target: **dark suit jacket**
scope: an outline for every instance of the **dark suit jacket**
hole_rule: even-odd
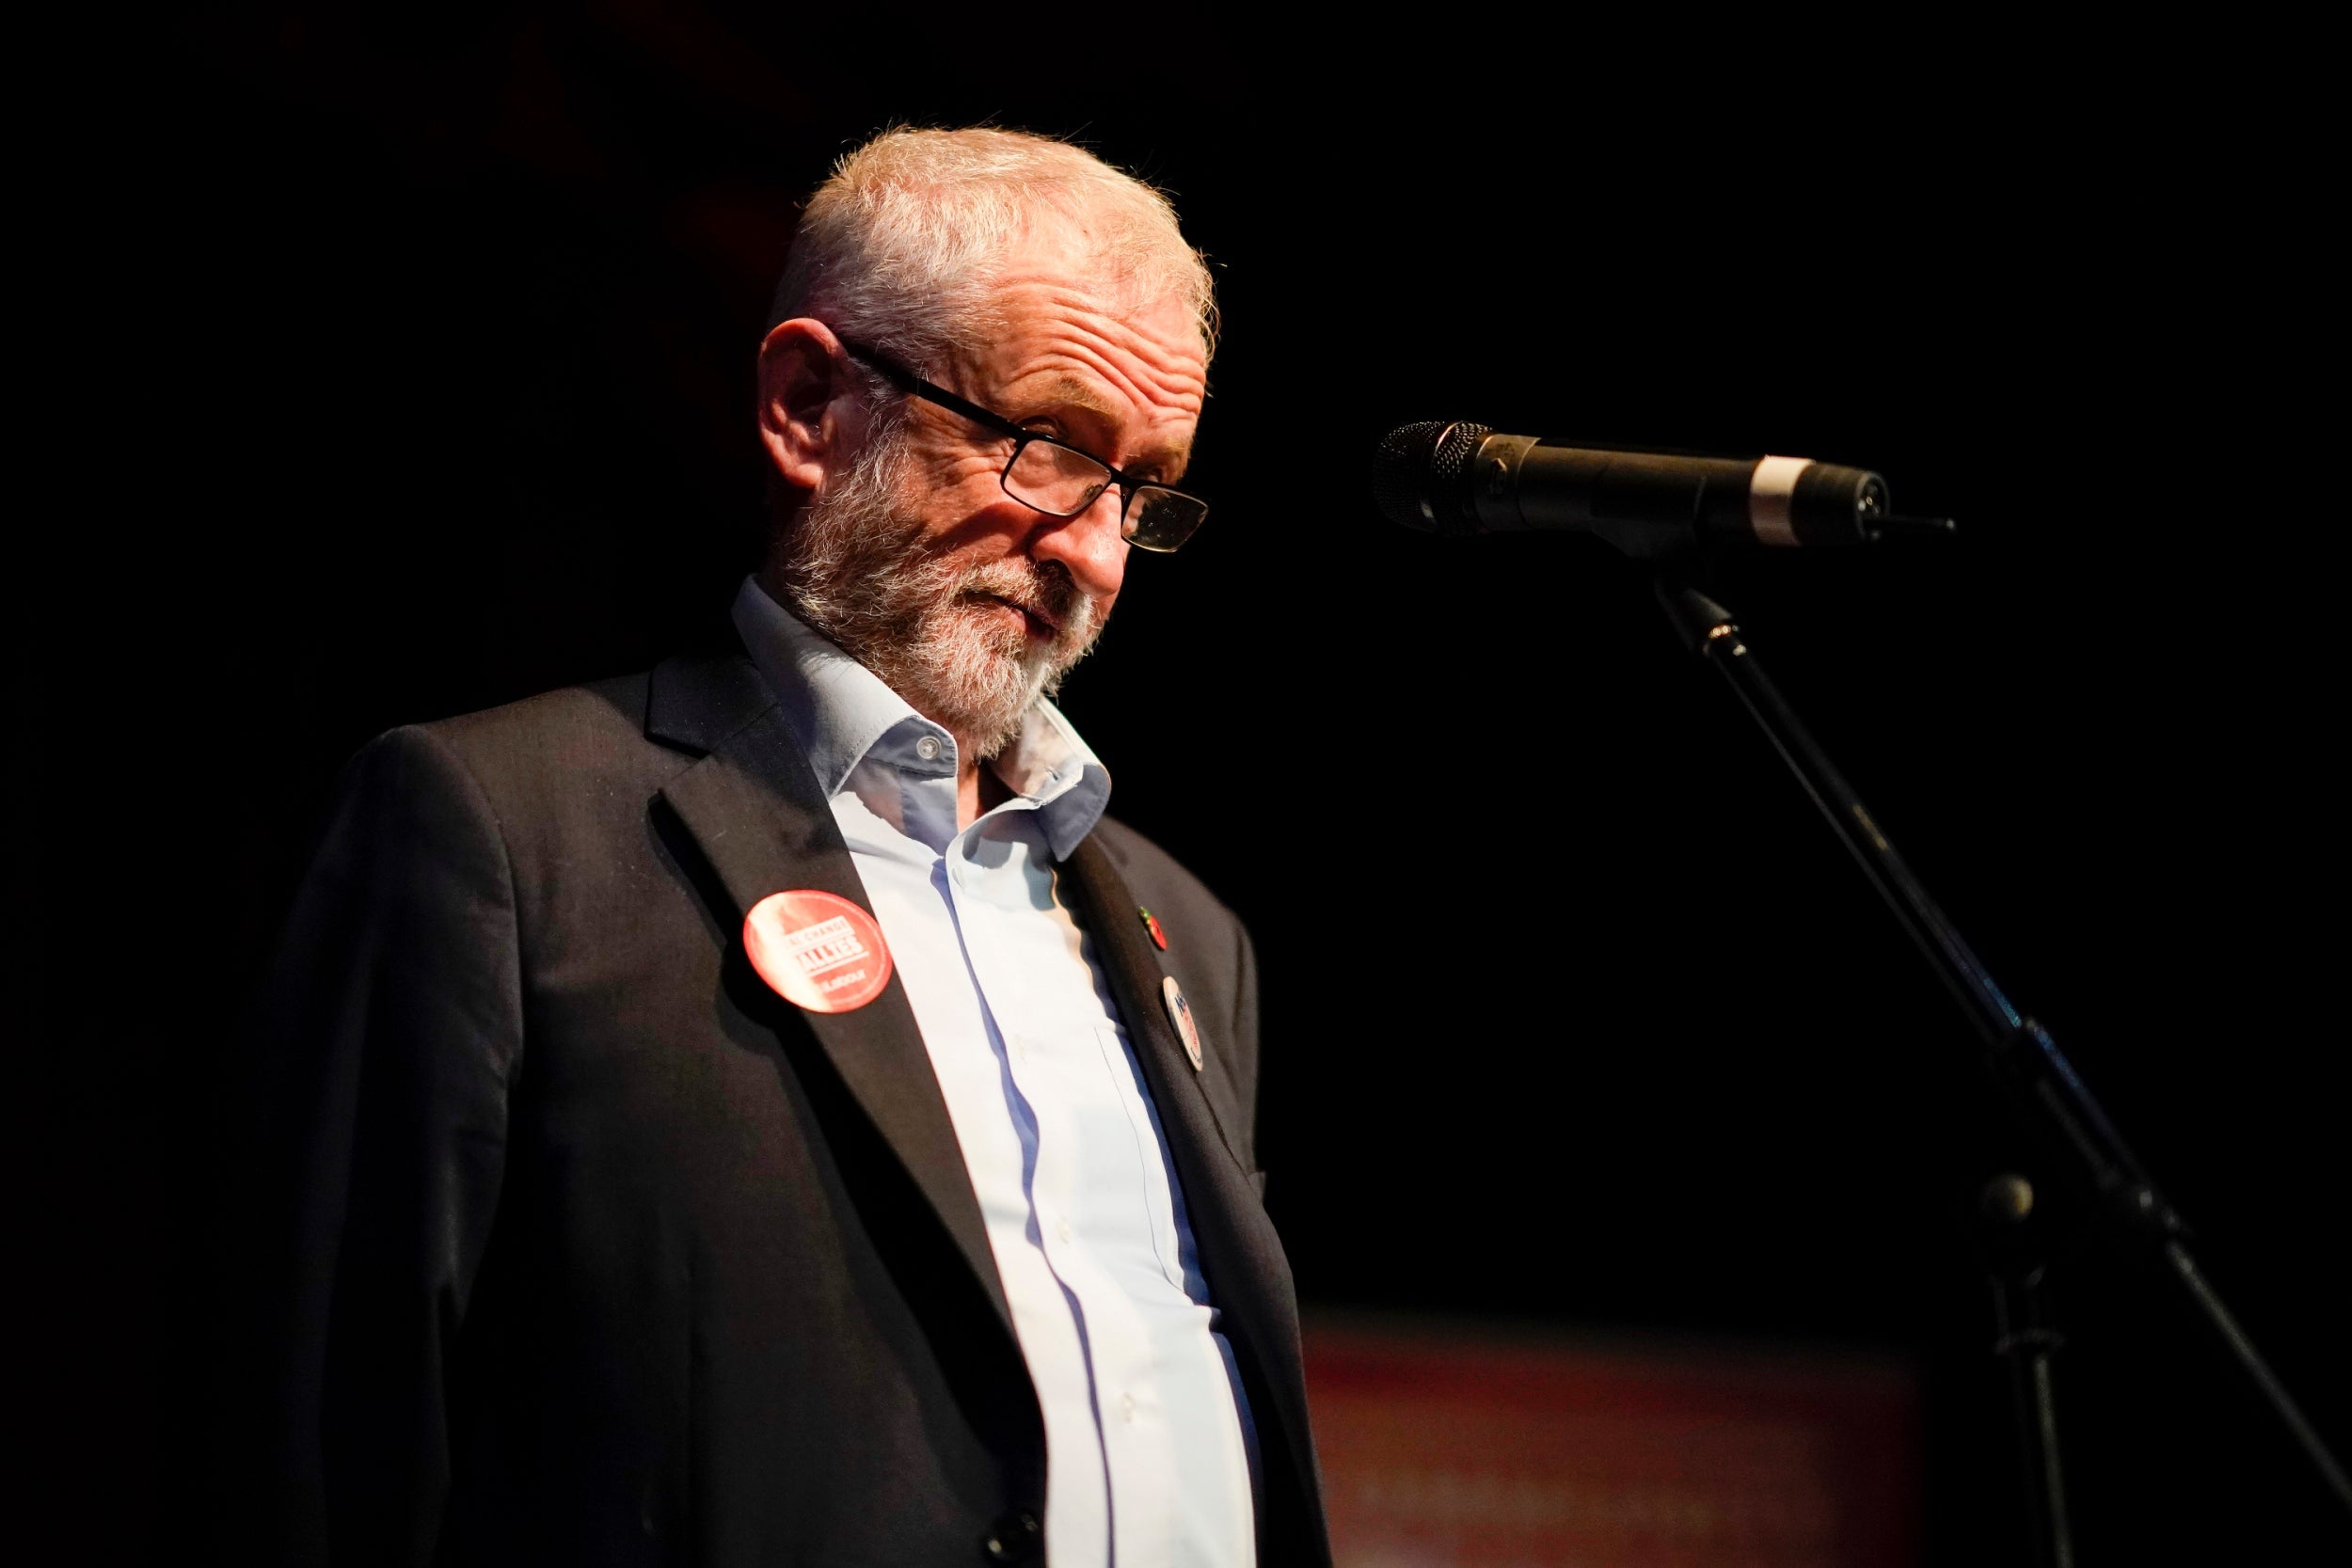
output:
[[[1044,1497],[1042,1426],[956,1138],[902,988],[843,1015],[803,1014],[755,977],[739,936],[743,911],[769,892],[813,887],[867,903],[832,816],[760,676],[740,657],[694,661],[380,737],[360,753],[297,907],[265,1009],[255,1214],[279,1216],[239,1269],[262,1294],[246,1315],[261,1428],[247,1434],[278,1541],[252,1555],[342,1561],[919,1567],[1029,1559]],[[1156,846],[1106,819],[1059,870],[1110,979],[1161,1118],[1262,1440],[1259,1535],[1267,1564],[1327,1562],[1288,1265],[1261,1204],[1251,1122],[1258,1069],[1253,958],[1240,923]],[[1160,1004],[1168,973],[1193,1001],[1207,1062],[1196,1074]],[[1136,912],[1148,904],[1170,941],[1157,952]]]

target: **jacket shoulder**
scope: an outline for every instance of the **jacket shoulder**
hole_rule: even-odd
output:
[[[522,798],[545,799],[641,782],[653,787],[691,763],[694,757],[648,738],[644,728],[650,675],[640,673],[554,690],[484,710],[411,726],[405,731],[452,756],[492,800],[504,805]]]
[[[556,689],[482,710],[410,726],[470,758],[518,750],[583,744],[609,747],[617,741],[642,740],[650,673],[643,672]]]

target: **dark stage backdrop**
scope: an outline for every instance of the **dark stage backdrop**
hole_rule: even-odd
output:
[[[800,198],[846,145],[896,119],[1068,132],[1168,188],[1220,274],[1226,327],[1194,479],[1219,511],[1180,558],[1136,558],[1118,621],[1064,701],[1116,776],[1116,810],[1181,856],[1252,924],[1264,965],[1269,1192],[1310,1306],[1854,1349],[1915,1365],[1923,1386],[1930,1562],[2009,1554],[2010,1462],[1964,1196],[2011,1153],[1967,1036],[1727,693],[1677,647],[1636,575],[1567,540],[1444,541],[1393,530],[1370,508],[1366,460],[1383,430],[1426,417],[1616,442],[1860,461],[1888,475],[1900,508],[1963,520],[1948,548],[1728,564],[1714,580],[1760,653],[2017,999],[2047,1021],[2193,1222],[2216,1277],[2339,1445],[2352,1440],[2333,1225],[2344,1198],[2333,894],[2343,863],[2314,491],[2285,455],[2325,450],[2296,369],[2327,365],[2293,126],[2256,99],[2182,90],[2185,59],[2110,38],[1944,36],[1698,62],[1663,40],[1437,27],[1390,46],[1228,19],[1103,34],[1091,15],[961,12],[811,29],[797,8],[622,2],[575,10],[251,7],[180,25],[143,72],[103,76],[71,123],[136,142],[83,193],[108,226],[84,398],[103,432],[71,503],[40,521],[56,558],[18,580],[20,774],[42,788],[18,846],[47,891],[14,906],[46,1028],[29,1056],[61,1153],[40,1167],[42,1294],[62,1508],[99,1560],[176,1536],[199,1420],[212,1089],[342,761],[373,732],[644,665],[719,635],[761,515],[750,388],[755,337]],[[2169,1306],[2134,1275],[2066,1252],[2053,1276],[2083,1560],[2278,1560],[2335,1530],[2314,1483]],[[2236,45],[2209,43],[2199,81],[2252,68]]]

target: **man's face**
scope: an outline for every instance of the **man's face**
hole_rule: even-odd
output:
[[[1180,303],[1122,310],[1083,281],[1073,260],[1040,245],[1006,278],[998,298],[1004,326],[988,345],[950,365],[949,387],[1017,423],[1068,442],[1127,472],[1174,484],[1185,468],[1206,387],[1197,326]],[[917,401],[909,406],[909,440],[928,542],[945,557],[976,566],[1011,560],[1070,580],[1105,617],[1121,586],[1128,547],[1120,535],[1120,493],[1107,489],[1088,513],[1069,519],[1047,518],[1006,496],[999,482],[1011,444],[933,404]],[[1056,628],[1010,605],[978,604],[971,613],[1041,643]]]
[[[1120,593],[1129,546],[1120,534],[1120,494],[1115,485],[1077,517],[1051,518],[1011,499],[1000,483],[1013,443],[940,406],[909,399],[903,426],[863,472],[826,478],[796,527],[787,571],[803,613],[925,712],[988,755],[1014,732],[1027,705],[1091,646]],[[943,367],[934,379],[1010,420],[1072,444],[1136,477],[1174,483],[1184,473],[1205,391],[1205,365],[1196,325],[1181,302],[1135,309],[1089,280],[1082,256],[1065,240],[1035,243],[1008,270],[997,300],[1001,325],[986,344]]]

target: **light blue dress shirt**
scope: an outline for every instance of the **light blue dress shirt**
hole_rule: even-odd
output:
[[[749,578],[735,602],[734,620],[827,795],[913,1006],[976,1192],[1012,1319],[1042,1410],[1047,1449],[1046,1551],[1056,1568],[1247,1568],[1255,1559],[1247,1402],[1199,1265],[1181,1188],[1155,1110],[1092,946],[1057,895],[1055,867],[1092,829],[1108,803],[1109,775],[1057,709],[1041,700],[993,768],[1014,796],[959,831],[956,742],[864,667],[798,622]]]

